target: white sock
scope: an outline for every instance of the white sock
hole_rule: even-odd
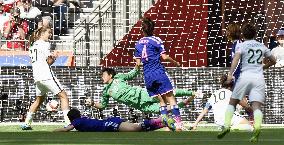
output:
[[[69,125],[70,123],[70,121],[67,115],[70,110],[63,110],[64,120],[66,125]]]
[[[224,127],[226,128],[230,128],[231,126],[231,122],[235,109],[235,107],[229,104],[225,113],[225,120]]]
[[[25,117],[25,122],[27,125],[31,125],[33,118],[35,114],[36,113],[31,112],[27,112],[26,119]]]
[[[254,112],[254,128],[256,129],[260,129],[261,127],[263,117],[263,113],[258,109],[257,108]]]

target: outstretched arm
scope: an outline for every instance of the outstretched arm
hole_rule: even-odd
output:
[[[54,132],[66,132],[70,131],[74,129],[74,126],[72,125],[68,125],[67,127],[63,128],[59,128],[54,130]]]
[[[202,119],[206,113],[208,113],[209,110],[206,108],[205,107],[199,115],[192,127],[192,130],[196,130],[198,124]]]
[[[116,76],[115,74],[115,78],[119,78],[125,80],[131,80],[137,76],[140,72],[140,68],[137,64],[134,69],[127,73],[118,73]]]
[[[170,56],[164,53],[162,53],[161,56],[163,60],[168,61],[172,63],[174,63],[178,68],[180,65],[181,64],[170,57]]]

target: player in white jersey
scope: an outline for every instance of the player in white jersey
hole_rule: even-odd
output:
[[[237,49],[229,72],[228,77],[226,82],[228,83],[232,81],[233,79],[232,75],[236,67],[239,60],[241,59],[241,67],[242,65],[240,77],[236,83],[228,106],[225,115],[225,122],[223,131],[217,136],[219,139],[223,138],[226,134],[230,132],[231,120],[236,106],[239,102],[247,94],[253,110],[254,118],[254,131],[252,136],[250,140],[252,142],[257,142],[260,132],[263,116],[261,108],[265,100],[265,82],[264,77],[263,70],[268,68],[276,63],[276,59],[271,53],[269,49],[263,44],[256,41],[254,38],[257,32],[254,26],[250,24],[245,24],[242,29],[242,33],[244,37],[245,41],[239,45]],[[268,61],[264,66],[262,62],[264,57],[268,59]]]
[[[52,35],[50,28],[42,27],[35,31],[31,37],[30,42],[31,46],[29,50],[32,63],[32,67],[34,80],[36,85],[36,99],[30,107],[25,120],[25,123],[20,126],[24,130],[28,130],[32,129],[31,124],[33,117],[35,113],[39,107],[43,102],[48,92],[51,92],[59,97],[61,102],[61,108],[63,112],[65,121],[68,125],[70,123],[67,114],[69,110],[69,103],[68,98],[66,93],[51,69],[50,66],[55,62],[57,55],[56,53],[50,54],[50,45],[49,40]]]
[[[224,126],[225,114],[226,109],[229,103],[231,95],[232,95],[233,82],[229,84],[224,84],[227,78],[226,74],[221,77],[221,84],[222,88],[214,92],[208,100],[204,108],[192,126],[191,129],[196,130],[198,123],[201,121],[205,114],[209,112],[210,109],[213,113],[214,117],[214,123],[218,125],[221,129]],[[231,128],[238,130],[242,130],[251,131],[253,130],[253,127],[252,127],[247,119],[241,115],[240,115],[238,111],[235,111],[231,122]],[[244,99],[243,101],[239,103],[248,111],[251,111],[251,109],[248,105]]]
[[[273,55],[274,55],[277,60],[277,62],[275,66],[276,67],[283,67],[284,65],[284,29],[282,29],[278,31],[277,34],[277,40],[279,44],[276,48],[272,49],[272,51],[271,51]]]

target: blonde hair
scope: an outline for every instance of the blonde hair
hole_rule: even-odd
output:
[[[41,27],[39,28],[33,32],[31,36],[29,38],[29,42],[31,46],[32,46],[35,41],[39,40],[40,36],[45,32],[51,29],[50,27]]]
[[[235,23],[231,24],[229,24],[226,30],[227,32],[227,37],[230,41],[235,40],[239,40],[241,36],[241,29],[239,25]]]

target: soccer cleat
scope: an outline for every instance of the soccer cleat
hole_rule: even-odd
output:
[[[176,123],[175,122],[176,130],[177,131],[187,130],[185,129],[180,117],[175,117],[173,118]]]
[[[26,124],[23,124],[20,126],[22,130],[32,130],[32,127],[31,126]]]
[[[174,119],[170,118],[166,115],[162,115],[162,121],[164,125],[168,127],[171,131],[175,131],[176,129],[175,123],[176,123]]]
[[[221,133],[220,132],[217,136],[218,139],[222,139],[226,134],[230,132],[230,128],[224,128]]]
[[[253,131],[253,134],[250,140],[250,142],[258,142],[258,140],[260,133],[260,129],[257,129]]]

